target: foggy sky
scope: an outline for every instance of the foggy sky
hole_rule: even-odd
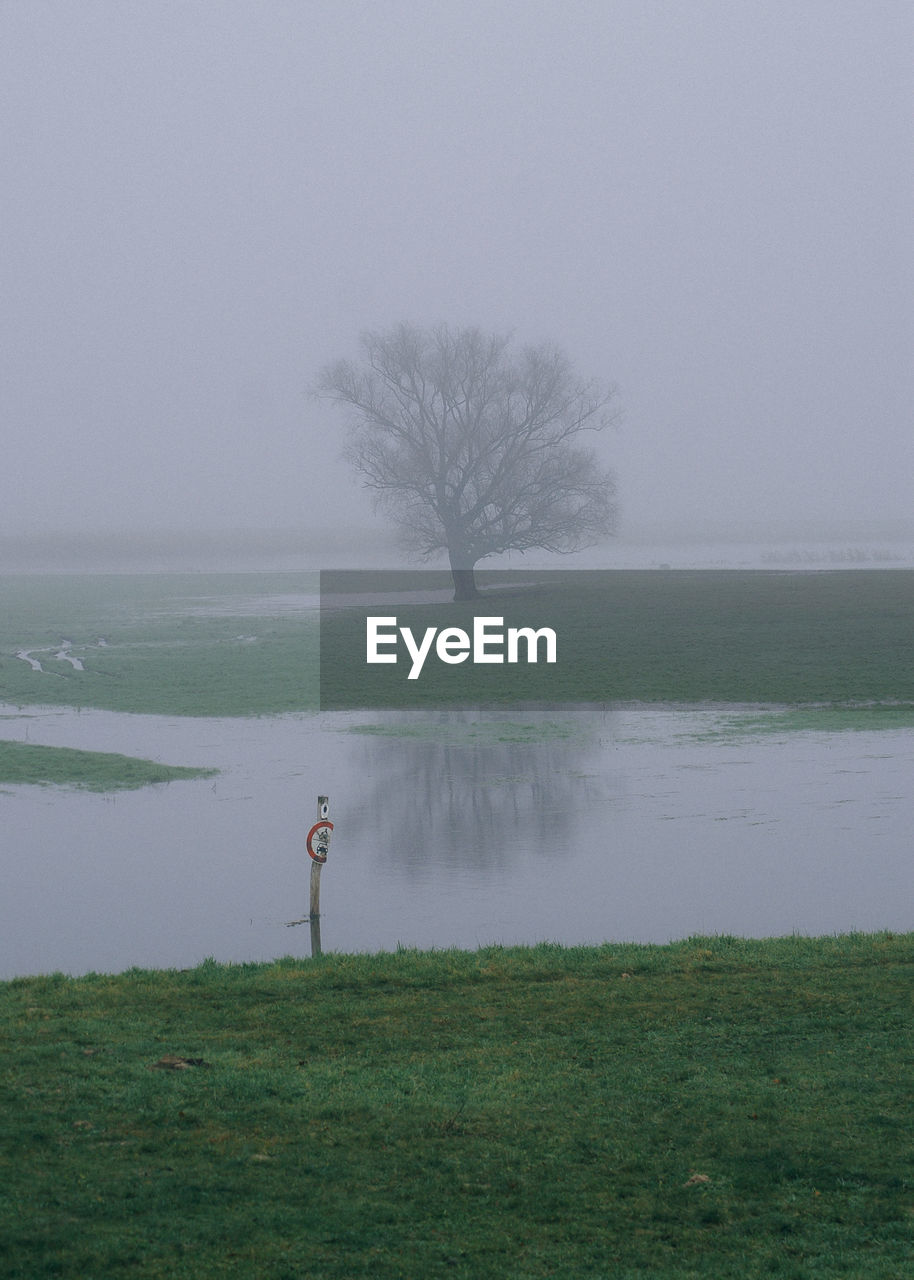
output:
[[[0,138],[5,172],[2,248],[2,431],[0,530],[344,525],[371,508],[339,457],[340,419],[306,392],[321,364],[356,351],[359,331],[401,322],[471,324],[565,347],[581,373],[617,383],[623,420],[601,446],[618,474],[623,524],[676,519],[868,519],[911,517],[914,320],[914,7],[906,0],[488,0],[210,0],[124,4],[117,0],[4,0],[0,8]]]

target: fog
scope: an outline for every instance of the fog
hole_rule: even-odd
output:
[[[341,421],[306,392],[324,362],[356,351],[359,331],[401,322],[471,324],[565,347],[581,373],[617,383],[623,418],[600,442],[618,477],[622,532],[664,524],[905,521],[911,517],[914,320],[914,115],[914,9],[906,0],[664,3],[645,0],[422,0],[120,4],[117,0],[5,0],[0,10],[0,137],[6,180],[3,238],[0,536],[53,532],[345,529],[373,521],[370,505],[339,457]]]

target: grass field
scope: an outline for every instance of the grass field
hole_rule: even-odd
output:
[[[914,1273],[912,934],[813,939],[694,939],[665,947],[607,946],[350,956],[69,979],[59,975],[0,983],[0,1270],[3,1279],[304,1280],[433,1276],[637,1280],[748,1280],[764,1277],[900,1280]],[[903,570],[827,573],[625,572],[568,586],[551,577],[537,598],[576,646],[550,695],[561,701],[777,703],[780,711],[739,709],[714,732],[911,727],[914,704],[914,574]],[[0,579],[0,702],[25,707],[48,703],[175,715],[256,715],[318,707],[318,615],[282,603],[316,591],[313,574]],[[0,742],[0,779],[131,786],[152,763]],[[334,688],[337,706],[404,705],[396,680],[366,688],[358,670],[364,613],[325,615],[322,640],[349,663]],[[469,694],[484,701],[524,700],[543,691],[501,671]],[[426,682],[428,707],[467,699],[467,689]],[[411,607],[398,620],[422,629],[430,613]],[[497,609],[509,619],[517,601],[506,594]],[[471,611],[453,605],[453,623],[465,626]]]
[[[486,598],[475,605],[399,607],[398,622],[421,634],[429,624],[472,627],[473,613],[499,611],[508,624],[556,624],[561,654],[554,668],[429,664],[419,682],[407,682],[406,669],[365,665],[365,608],[329,609],[321,616],[300,602],[317,598],[317,574],[116,575],[0,577],[0,702],[21,706],[49,704],[166,715],[239,716],[334,708],[419,706],[432,708],[455,703],[630,701],[777,703],[795,707],[807,727],[843,725],[910,725],[914,719],[914,572],[861,570],[832,572],[638,571],[528,574],[536,585],[521,596],[510,588],[518,574],[481,573]],[[52,748],[26,754],[9,743],[0,754],[0,782],[71,783],[105,789],[118,781],[115,762],[56,754]],[[363,588],[415,588],[414,574],[364,574]],[[123,768],[121,785],[139,785],[149,762]],[[448,587],[448,575],[423,574],[420,582]]]
[[[271,714],[316,708],[318,695],[318,613],[283,610],[282,599],[317,594],[317,574],[127,575],[0,577],[0,701],[20,705],[53,704],[152,714],[204,716]],[[69,641],[84,670],[56,656],[63,640]],[[43,668],[39,673],[17,653],[30,652]]]
[[[324,709],[370,705],[430,707],[463,702],[718,702],[802,704],[883,701],[914,703],[914,572],[858,571],[819,573],[751,571],[588,571],[528,574],[524,591],[510,589],[519,574],[479,574],[486,598],[470,604],[397,606],[396,621],[421,637],[428,627],[456,626],[471,633],[475,614],[503,616],[505,626],[552,626],[558,634],[555,666],[427,663],[417,681],[407,680],[409,663],[368,667],[365,661],[365,617],[378,606],[325,611],[321,624],[321,696]],[[389,589],[436,581],[435,575],[373,575]],[[358,590],[358,575],[333,575],[343,590]],[[367,590],[373,576],[364,574]]]
[[[420,681],[408,684],[404,667],[365,667],[364,608],[325,612],[320,629],[324,652],[338,678],[325,682],[325,706],[440,705],[454,702],[511,700],[823,703],[876,702],[914,703],[914,571],[853,570],[828,572],[648,571],[537,574],[543,585],[522,598],[497,589],[517,574],[480,574],[491,595],[474,612],[497,609],[511,623],[552,619],[559,630],[561,651],[554,671],[539,667],[429,667]],[[318,708],[318,612],[283,609],[282,600],[317,595],[316,574],[242,574],[0,578],[0,701],[23,706],[44,703],[156,714],[257,715]],[[398,608],[398,621],[418,630],[441,621],[441,607]],[[473,606],[453,604],[446,610],[449,624],[472,627]],[[55,655],[64,638],[84,663],[81,671]],[[45,670],[37,672],[17,653],[32,652]]]
[[[9,1280],[57,1276],[80,1280],[162,1280],[465,1277],[749,1280],[767,1276],[900,1280],[914,1271],[914,1019],[914,935],[759,941],[698,938],[665,947],[538,948],[347,957],[104,977],[24,979],[1,985],[3,1134],[0,1158],[0,1273]]]
[[[0,784],[15,784],[20,783],[69,786],[92,791],[111,791],[136,789],[148,785],[212,776],[219,771],[170,765],[123,755],[0,740]]]
[[[318,575],[224,574],[216,575],[128,575],[0,577],[0,702],[22,707],[49,704],[161,715],[242,716],[312,709],[317,706],[318,646],[317,612],[285,611],[284,601],[318,592]],[[0,721],[0,784],[30,783],[76,786],[96,790],[114,790],[201,776],[209,772],[114,755],[4,742]],[[40,665],[37,671],[21,653]]]

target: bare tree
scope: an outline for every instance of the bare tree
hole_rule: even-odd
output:
[[[474,567],[481,558],[511,549],[569,552],[591,544],[614,528],[614,480],[578,438],[586,431],[603,429],[611,420],[605,409],[615,392],[578,379],[564,353],[549,346],[529,347],[512,354],[508,337],[485,335],[477,329],[419,328],[403,324],[389,332],[362,335],[363,363],[341,360],[323,368],[315,392],[349,409],[352,417],[347,456],[400,528],[407,546],[423,560],[446,549],[458,600],[475,596]]]

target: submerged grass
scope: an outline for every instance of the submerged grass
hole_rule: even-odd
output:
[[[286,601],[317,595],[317,574],[254,574],[42,576],[0,578],[0,701],[21,705],[51,704],[140,713],[200,716],[258,715],[313,709],[318,703],[318,611],[286,607]],[[64,639],[84,666],[81,671],[57,654]],[[17,654],[28,653],[43,667],[39,672]]]
[[[467,724],[451,718],[443,721],[427,720],[402,722],[358,724],[349,726],[347,732],[360,735],[391,738],[403,741],[422,741],[471,747],[491,745],[495,743],[537,743],[572,740],[580,737],[581,726],[575,719],[520,722],[516,721],[475,719]]]
[[[28,784],[69,786],[92,791],[107,791],[137,789],[147,785],[214,776],[219,770],[166,765],[154,761],[117,754],[0,740],[0,784]]]
[[[41,1276],[203,1280],[220,1275],[265,1280],[373,1277],[650,1278],[854,1277],[898,1280],[912,1273],[914,1028],[911,1016],[914,936],[878,935],[817,939],[696,938],[664,947],[617,945],[348,956],[113,976],[28,978],[0,985],[2,1125],[0,1152],[0,1237],[8,1280]]]
[[[853,704],[843,705],[816,705],[793,708],[762,707],[728,712],[725,706],[717,708],[718,716],[712,725],[700,731],[683,735],[694,740],[711,741],[722,739],[753,737],[760,735],[794,735],[798,733],[834,733],[914,729],[914,704]]]

